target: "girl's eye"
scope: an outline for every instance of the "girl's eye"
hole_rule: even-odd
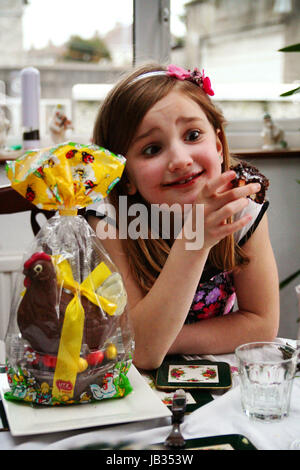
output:
[[[198,130],[191,130],[193,131],[189,131],[186,135],[185,140],[188,141],[194,141],[198,139],[200,135],[200,131]]]
[[[161,147],[157,145],[150,145],[144,149],[142,153],[147,156],[153,156],[157,154],[161,149]]]

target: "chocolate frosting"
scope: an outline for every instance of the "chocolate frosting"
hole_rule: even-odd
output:
[[[245,162],[241,162],[236,165],[231,167],[230,169],[236,171],[236,178],[231,182],[233,187],[236,187],[251,183],[258,183],[262,186],[259,192],[249,196],[253,200],[257,203],[262,204],[265,200],[265,195],[267,190],[269,186],[269,180],[261,173],[259,171],[256,167]]]

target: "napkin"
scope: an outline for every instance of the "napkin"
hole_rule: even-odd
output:
[[[242,411],[240,385],[234,388],[215,400],[198,409],[186,418],[184,423],[181,427],[185,438],[189,439],[197,437],[204,437],[227,434],[241,434],[247,437],[258,450],[288,450],[295,439],[300,439],[300,377],[295,377],[291,397],[291,404],[289,416],[279,421],[272,423],[255,421],[248,418]]]

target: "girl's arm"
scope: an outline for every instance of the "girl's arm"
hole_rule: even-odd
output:
[[[128,306],[135,337],[134,363],[140,368],[149,369],[157,368],[161,363],[171,347],[176,347],[177,341],[180,348],[189,347],[189,339],[181,335],[181,329],[184,336],[186,329],[184,322],[191,304],[211,246],[227,235],[240,229],[250,221],[247,215],[231,224],[222,223],[230,216],[240,211],[249,202],[244,198],[260,189],[250,185],[229,190],[224,188],[233,176],[231,172],[227,172],[205,186],[202,192],[203,200],[205,204],[205,222],[204,245],[200,250],[186,250],[186,242],[191,241],[184,238],[184,228],[183,232],[183,238],[176,238],[164,267],[147,295],[143,295],[129,269],[128,261],[122,245],[122,241],[118,239],[106,239],[102,240],[103,245],[118,268],[123,277],[128,296]],[[89,219],[92,226],[96,232],[96,223],[104,223],[95,219]],[[202,343],[193,339],[194,349]]]
[[[255,341],[272,341],[278,333],[279,319],[279,285],[277,269],[269,237],[266,213],[255,231],[243,247],[243,249],[250,260],[247,266],[239,268],[234,274],[234,283],[236,291],[239,310],[221,317],[208,319],[184,326],[170,348],[168,353],[205,354],[218,354],[232,352],[239,344]]]

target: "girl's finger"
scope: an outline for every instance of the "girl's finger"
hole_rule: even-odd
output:
[[[227,184],[235,178],[236,174],[234,171],[230,170],[223,173],[219,176],[208,182],[206,186],[206,196],[210,196],[218,191],[219,193],[220,188],[227,185]]]
[[[230,180],[226,182],[227,183],[220,187],[219,187],[217,191],[218,194],[221,194],[230,190],[231,189],[233,189],[232,184],[232,179],[230,179]]]
[[[219,226],[218,231],[218,237],[219,241],[227,236],[232,234],[240,230],[245,226],[251,221],[252,217],[250,214],[248,214],[235,221],[231,223],[224,224]]]
[[[252,217],[250,214],[248,214],[238,220],[233,222],[234,223],[227,224],[222,226],[222,230],[224,230],[225,236],[230,235],[240,230],[245,226],[251,221]]]
[[[226,199],[229,200],[235,200],[241,198],[247,197],[260,191],[261,187],[262,186],[258,183],[250,183],[243,186],[238,187],[234,188],[228,190],[226,194]]]
[[[239,198],[241,199],[234,200],[223,206],[214,212],[211,213],[209,217],[210,217],[210,221],[215,224],[218,225],[225,223],[228,219],[236,214],[246,207],[249,203],[249,199],[245,198]]]
[[[254,194],[260,190],[260,184],[256,183],[251,183],[244,186],[239,187],[228,190],[221,194],[216,194],[213,200],[213,205],[207,206],[205,212],[208,213],[212,213],[213,211],[217,211],[227,206],[230,202],[242,200],[240,201],[249,201],[244,203],[246,204],[250,201],[246,198],[253,194]]]

